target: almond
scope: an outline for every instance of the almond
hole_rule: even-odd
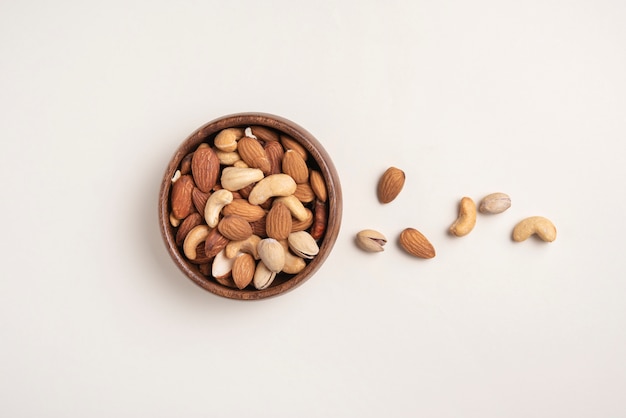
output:
[[[221,250],[225,248],[229,241],[226,237],[225,237],[219,232],[218,228],[213,228],[209,233],[204,243],[204,255],[208,258],[212,258],[216,256]]]
[[[294,232],[301,231],[309,229],[312,225],[314,220],[314,216],[312,211],[310,209],[306,208],[305,208],[307,215],[306,219],[302,221],[292,218],[292,228],[291,232]]]
[[[264,217],[256,221],[250,223],[253,231],[253,234],[258,236],[262,238],[267,238],[266,223],[266,217]]]
[[[233,201],[222,209],[222,214],[226,216],[227,215],[236,215],[240,216],[249,222],[254,222],[259,220],[265,217],[266,213],[264,209],[259,206],[250,204],[247,200],[243,199],[233,199]]]
[[[245,240],[251,236],[253,232],[249,222],[237,215],[228,215],[221,219],[217,227],[220,233],[226,238],[233,241]]]
[[[392,201],[400,194],[405,182],[405,173],[401,170],[395,167],[389,167],[384,173],[379,180],[377,193],[379,201],[384,204]]]
[[[305,161],[296,151],[292,150],[287,150],[284,154],[282,162],[282,171],[286,174],[290,175],[294,180],[297,184],[302,183],[308,182],[309,174],[309,170],[307,165]]]
[[[235,258],[232,268],[232,278],[236,285],[239,289],[243,289],[249,285],[252,281],[256,268],[256,263],[254,259],[250,254],[246,253],[242,253]]]
[[[180,167],[180,171],[183,175],[191,173],[191,163],[193,155],[193,151],[185,156],[181,162]]]
[[[263,141],[268,142],[275,142],[279,140],[279,136],[277,132],[270,128],[262,126],[251,126],[251,132],[254,136]]]
[[[202,192],[209,193],[216,183],[219,175],[220,165],[220,161],[212,148],[207,146],[205,147],[199,148],[194,152],[191,163],[191,171],[195,182],[197,186]]]
[[[292,229],[292,220],[291,213],[285,205],[279,202],[276,202],[269,211],[266,218],[266,233],[268,237],[278,240],[287,239]]]
[[[187,217],[194,209],[192,198],[192,194],[194,187],[194,182],[191,175],[183,175],[172,185],[171,196],[171,206],[174,217],[181,220]]]
[[[314,200],[316,196],[314,192],[309,183],[301,183],[297,185],[296,190],[293,195],[302,203],[309,203]]]
[[[250,137],[243,137],[238,141],[237,148],[238,152],[242,160],[250,167],[260,169],[265,174],[269,174],[271,167],[270,161],[265,150],[258,140]]]
[[[184,219],[184,220],[180,225],[178,229],[175,237],[175,241],[178,246],[182,246],[186,236],[194,227],[202,223],[202,216],[198,213],[192,213]]]
[[[283,146],[286,150],[293,150],[297,152],[306,161],[308,157],[308,153],[304,147],[299,143],[291,137],[287,135],[280,135],[280,141]]]
[[[423,234],[414,228],[406,228],[400,233],[399,243],[402,248],[408,253],[416,257],[428,259],[435,257],[435,250],[433,246]]]
[[[327,199],[327,192],[325,182],[320,172],[316,170],[311,170],[310,175],[310,184],[313,191],[318,199],[324,203]]]
[[[275,141],[265,142],[264,148],[268,157],[270,161],[271,168],[269,174],[277,174],[281,173],[282,169],[282,161],[284,154],[284,150],[282,146],[279,142]]]
[[[203,214],[205,210],[207,202],[209,198],[210,194],[202,192],[201,190],[195,187],[192,192],[192,201],[196,211]]]

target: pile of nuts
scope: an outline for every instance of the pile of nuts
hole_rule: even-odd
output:
[[[556,228],[550,220],[541,216],[531,216],[520,221],[513,229],[512,238],[515,242],[521,242],[534,235],[547,242],[553,242],[556,238]],[[419,231],[414,228],[405,228],[399,236],[399,245],[408,253],[416,257],[428,259],[435,257],[435,249],[428,239]],[[389,203],[397,197],[405,185],[405,172],[395,167],[390,167],[384,172],[379,181],[377,191],[379,201],[384,204]],[[458,237],[462,237],[470,233],[475,227],[477,215],[477,206],[470,197],[464,197],[460,200],[458,216],[448,230],[451,235]],[[380,232],[370,229],[365,229],[356,234],[356,243],[358,247],[367,252],[380,252],[384,250],[384,246],[387,242],[387,238]],[[511,200],[509,196],[503,193],[493,193],[484,197],[479,204],[478,211],[484,214],[497,214],[506,211],[511,205]]]
[[[198,271],[208,278],[228,287],[237,289],[254,288],[260,290],[269,287],[278,275],[289,277],[302,271],[319,252],[318,242],[324,237],[327,223],[327,191],[324,179],[313,159],[302,145],[286,134],[264,126],[225,128],[183,158],[173,177],[170,195],[170,223],[175,229],[175,242],[187,260],[198,267]]]

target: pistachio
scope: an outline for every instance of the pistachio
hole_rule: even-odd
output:
[[[278,241],[272,238],[267,238],[260,241],[257,248],[260,259],[270,271],[278,273],[283,269],[285,262],[285,256],[283,248]]]
[[[289,247],[295,254],[303,258],[310,259],[315,258],[313,257],[319,253],[319,248],[316,241],[308,232],[304,231],[298,231],[290,234],[288,238]]]
[[[369,229],[361,231],[357,233],[356,238],[356,243],[358,247],[367,252],[380,252],[384,251],[384,246],[387,242],[386,237],[381,233],[377,231]]]
[[[266,265],[262,261],[258,261],[253,278],[253,285],[256,289],[261,290],[266,288],[270,286],[276,276],[277,273],[268,269]]]

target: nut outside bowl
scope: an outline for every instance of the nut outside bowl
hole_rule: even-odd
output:
[[[242,300],[257,300],[280,295],[297,287],[310,278],[321,266],[330,253],[336,241],[340,228],[342,212],[342,195],[339,177],[330,157],[317,139],[302,127],[282,117],[265,113],[237,113],[215,119],[205,124],[188,136],[178,148],[168,165],[161,183],[158,206],[159,222],[162,236],[168,251],[174,262],[189,279],[207,291],[226,298]],[[309,153],[308,165],[321,173],[326,184],[327,192],[327,224],[325,234],[318,242],[320,250],[317,256],[311,260],[301,272],[295,275],[279,273],[271,285],[267,289],[257,290],[249,287],[241,290],[223,285],[201,273],[198,266],[188,261],[184,256],[180,247],[176,245],[175,238],[176,230],[170,223],[170,193],[172,185],[172,178],[184,157],[204,142],[212,145],[215,135],[223,129],[234,127],[245,128],[249,126],[264,126],[288,135],[304,147]]]

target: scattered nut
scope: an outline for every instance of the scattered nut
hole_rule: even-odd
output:
[[[544,241],[551,242],[555,240],[557,232],[553,223],[547,218],[540,216],[533,216],[522,220],[514,227],[512,237],[515,242],[520,242],[524,241],[534,234]]]
[[[389,203],[397,197],[403,188],[405,181],[405,173],[401,170],[395,167],[390,167],[384,172],[379,181],[378,186],[377,193],[379,201],[384,204]]]
[[[384,246],[387,242],[386,237],[381,233],[377,231],[369,229],[361,231],[357,233],[356,238],[356,243],[358,247],[367,252],[380,252],[384,251]]]
[[[503,193],[493,193],[484,197],[481,201],[479,207],[479,212],[487,214],[498,214],[503,212],[507,210],[511,205],[511,199],[507,194]]]
[[[468,197],[463,197],[460,202],[459,207],[459,212],[457,220],[452,225],[449,229],[450,233],[458,237],[464,236],[470,233],[474,227],[476,222],[476,207],[474,201]]]
[[[435,250],[433,246],[423,234],[414,228],[406,228],[401,233],[399,239],[399,245],[409,254],[421,258],[430,259],[435,257]]]

